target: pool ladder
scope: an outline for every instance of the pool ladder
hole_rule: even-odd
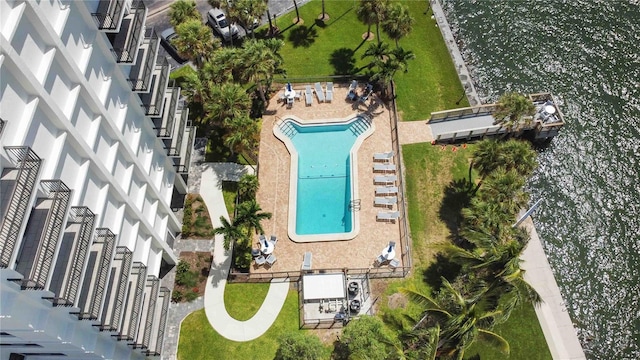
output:
[[[349,209],[351,211],[359,211],[361,208],[361,199],[350,200]]]
[[[369,129],[370,125],[369,121],[365,119],[364,119],[353,122],[350,128],[350,129],[355,136],[359,136],[361,134],[365,132]]]
[[[290,138],[293,138],[298,132],[296,128],[288,121],[283,121],[279,126],[280,130],[282,133]]]

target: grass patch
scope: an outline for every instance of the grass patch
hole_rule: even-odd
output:
[[[227,311],[233,318],[241,321],[248,320],[256,314],[263,302],[267,294],[270,284],[268,283],[236,283],[234,284],[227,284],[225,287],[224,300]]]
[[[510,343],[510,352],[509,359],[544,360],[553,359],[549,350],[534,309],[533,305],[529,304],[525,305],[515,310],[510,317],[507,323],[496,326],[493,330],[502,336]],[[470,358],[475,355],[478,355],[480,359],[495,359],[506,358],[503,354],[485,344],[480,343],[476,343],[467,350],[465,358]]]
[[[238,183],[234,181],[222,181],[222,189],[224,201],[229,215],[232,219],[234,214],[236,197],[237,195]]]
[[[324,25],[315,21],[322,10],[322,2],[317,0],[300,7],[300,16],[303,21],[301,25],[294,24],[295,10],[277,19],[277,23],[281,30],[280,37],[286,42],[281,51],[284,61],[284,67],[289,78],[321,77],[332,75],[365,74],[370,59],[361,59],[369,44],[376,41],[362,41],[362,34],[367,31],[367,26],[358,21],[355,12],[354,1],[328,1],[325,5],[330,18]],[[404,1],[415,21],[412,32],[400,41],[400,46],[415,53],[416,58],[408,63],[409,72],[396,74],[397,100],[402,120],[419,120],[428,119],[431,112],[452,108],[468,106],[466,98],[456,105],[463,93],[463,89],[450,56],[439,29],[431,17],[431,12],[425,13],[427,3],[420,1]],[[392,47],[396,45],[381,32],[381,38]],[[375,34],[375,25],[372,30]]]
[[[247,342],[235,342],[224,338],[213,330],[206,317],[204,310],[198,310],[186,317],[181,326],[178,350],[178,359],[185,360],[194,360],[201,359],[205,360],[222,358],[226,356],[235,359],[270,360],[274,358],[278,345],[278,340],[284,333],[299,331],[298,306],[298,295],[296,290],[290,290],[284,305],[275,322],[264,335],[255,340]],[[252,297],[253,293],[245,293],[245,298]]]

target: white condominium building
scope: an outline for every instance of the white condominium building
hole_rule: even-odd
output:
[[[195,130],[188,121],[188,109],[180,99],[180,88],[170,85],[168,60],[158,56],[159,39],[154,29],[145,26],[147,9],[142,0],[0,0],[0,359],[141,359],[160,356],[170,300],[170,289],[161,286],[161,276],[178,261],[171,247],[182,226],[172,210],[182,206]]]

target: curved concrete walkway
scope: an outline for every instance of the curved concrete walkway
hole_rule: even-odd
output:
[[[225,251],[223,244],[224,237],[216,234],[213,251],[213,259],[204,296],[204,307],[209,323],[221,336],[234,341],[249,341],[257,338],[266,332],[271,326],[277,317],[287,297],[289,288],[289,280],[272,281],[266,297],[258,312],[250,319],[246,321],[239,321],[229,316],[224,303],[224,290],[231,263],[230,251]],[[200,194],[208,209],[213,226],[218,228],[221,224],[219,218],[223,216],[229,219],[221,188],[222,180],[237,180],[237,178],[231,178],[228,174],[238,175],[244,172],[239,165],[226,163],[224,164],[202,164]],[[219,178],[218,173],[223,175]]]

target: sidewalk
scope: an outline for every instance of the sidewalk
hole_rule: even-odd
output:
[[[264,302],[256,314],[250,319],[246,321],[239,321],[229,316],[224,303],[224,290],[231,263],[230,250],[226,252],[223,246],[223,237],[216,234],[215,239],[213,260],[207,284],[205,290],[204,302],[205,312],[211,325],[221,336],[234,341],[249,341],[257,338],[269,329],[277,317],[284,303],[289,291],[289,280],[276,280],[272,282]],[[200,194],[208,208],[213,226],[217,227],[221,225],[219,219],[221,215],[229,220],[221,189],[221,180],[239,174],[230,165],[210,164],[203,164],[203,170],[201,174],[201,181]],[[218,178],[217,171],[225,176]]]
[[[554,360],[563,360],[586,359],[572,322],[566,308],[545,253],[532,221],[528,218],[523,224],[531,234],[531,239],[522,256],[524,262],[522,266],[525,271],[525,280],[535,288],[543,299],[543,303],[535,309],[539,321],[551,353]]]

